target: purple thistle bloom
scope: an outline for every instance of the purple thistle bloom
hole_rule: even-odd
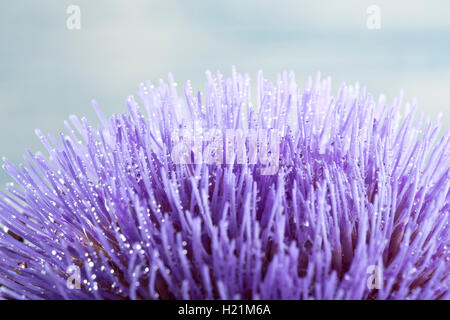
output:
[[[182,98],[178,97],[173,79],[156,87],[149,83],[140,87],[139,96],[148,116],[144,117],[134,99],[130,97],[127,102],[129,112],[106,119],[94,103],[101,122],[97,130],[73,115],[66,124],[68,135],[61,134],[58,138],[37,133],[49,155],[27,153],[25,166],[16,167],[5,159],[4,168],[20,186],[10,184],[0,200],[0,297],[16,299],[450,299],[450,235],[449,231],[450,193],[449,133],[442,137],[439,133],[440,125],[415,119],[414,105],[403,112],[401,97],[388,106],[382,96],[377,103],[365,89],[342,85],[336,98],[330,96],[330,80],[312,82],[302,91],[297,87],[293,73],[282,73],[273,84],[258,74],[256,99],[251,99],[250,78],[234,71],[230,79],[207,72],[205,93],[194,94],[189,82]],[[247,156],[255,145],[250,141],[224,140],[212,149],[206,140],[184,157],[185,163],[176,163],[172,151],[180,144],[179,130],[191,130],[194,136],[203,136],[203,130],[277,132],[280,138],[275,150],[267,150],[267,142],[256,142],[260,157],[254,161],[237,161],[237,155],[226,153],[226,161],[198,161],[198,153],[213,150],[213,159],[220,160],[219,151],[242,151]],[[272,163],[277,160],[276,174],[265,174],[261,171]]]

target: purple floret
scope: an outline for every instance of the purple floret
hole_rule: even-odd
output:
[[[450,156],[450,133],[440,134],[440,124],[416,118],[415,105],[402,106],[401,97],[388,106],[383,96],[377,101],[363,88],[342,85],[336,97],[330,96],[330,79],[310,81],[306,88],[300,91],[292,72],[279,75],[275,83],[269,82],[259,72],[255,91],[247,74],[242,75],[233,70],[231,79],[207,71],[205,91],[196,94],[189,83],[180,97],[172,77],[155,87],[149,82],[141,85],[138,94],[141,106],[131,96],[127,101],[128,113],[105,118],[94,102],[101,124],[96,128],[72,115],[66,124],[67,132],[56,138],[37,132],[48,154],[27,152],[24,165],[17,167],[4,158],[4,169],[17,181],[0,194],[0,298],[9,299],[450,299]],[[230,132],[241,134],[260,132],[267,140],[235,139],[226,139]],[[181,146],[186,147],[180,161],[173,153]],[[220,139],[206,139],[207,132],[215,132]],[[274,131],[278,139],[269,139]],[[250,158],[252,150],[260,153]]]

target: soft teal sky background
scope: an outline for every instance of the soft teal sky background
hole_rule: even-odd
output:
[[[96,117],[90,104],[91,99],[95,98],[107,115],[125,110],[125,100],[128,95],[136,92],[138,84],[145,80],[157,81],[171,71],[180,85],[190,79],[198,90],[202,86],[205,69],[218,70],[229,74],[233,65],[255,77],[258,69],[263,69],[267,78],[275,79],[276,72],[293,69],[302,85],[306,82],[306,77],[319,71],[332,77],[335,91],[344,79],[348,83],[361,82],[375,95],[386,93],[390,101],[403,87],[406,99],[417,98],[422,109],[434,119],[440,111],[444,114],[443,121],[447,129],[450,124],[450,4],[447,0],[407,1],[325,0],[304,1],[294,0],[262,1],[207,1],[69,0],[0,0],[0,154],[16,163],[21,162],[26,147],[34,151],[43,149],[34,134],[35,128],[55,134],[63,128],[63,121],[72,113],[95,121]],[[81,30],[72,31],[66,30],[66,9],[71,3],[81,7]],[[381,30],[375,31],[366,29],[366,9],[371,3],[381,7]],[[0,176],[1,186],[10,179],[2,172]]]

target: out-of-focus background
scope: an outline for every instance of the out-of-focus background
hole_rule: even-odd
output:
[[[181,86],[190,79],[197,90],[204,84],[204,71],[208,69],[229,75],[233,64],[241,71],[249,73],[254,79],[259,69],[263,69],[267,78],[274,80],[278,71],[294,70],[301,86],[305,85],[308,75],[315,75],[319,71],[333,78],[334,94],[341,82],[352,83],[358,81],[376,96],[384,92],[390,102],[403,87],[407,101],[416,96],[421,108],[433,119],[442,111],[444,127],[448,129],[450,122],[450,4],[447,0],[412,1],[408,0],[346,0],[338,1],[326,0],[302,1],[298,0],[254,1],[230,0],[224,1],[120,0],[0,0],[0,154],[19,164],[27,147],[34,151],[43,150],[33,131],[38,128],[53,135],[64,129],[63,121],[72,113],[95,121],[96,117],[90,103],[91,99],[96,99],[106,115],[125,110],[125,98],[136,92],[139,83],[146,80],[157,81],[171,71]],[[69,5],[78,5],[81,11],[81,29],[69,31],[66,26],[67,15],[66,10]],[[369,30],[366,23],[370,15],[366,10],[371,4],[380,7],[381,29]],[[0,186],[10,180],[2,171],[0,175]]]

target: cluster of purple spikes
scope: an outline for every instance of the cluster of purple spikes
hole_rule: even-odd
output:
[[[205,91],[197,94],[188,83],[181,98],[170,75],[168,84],[162,81],[155,87],[150,83],[142,84],[139,91],[141,108],[131,96],[127,101],[128,113],[106,119],[94,103],[102,124],[95,128],[74,116],[66,123],[67,133],[57,137],[38,135],[49,154],[27,152],[24,165],[17,167],[5,159],[4,167],[18,185],[10,184],[0,198],[0,298],[9,299],[450,299],[450,160],[450,132],[443,136],[439,131],[440,124],[416,118],[415,105],[402,107],[401,97],[389,105],[382,96],[377,102],[360,86],[341,86],[336,98],[330,96],[330,79],[310,81],[305,89],[300,90],[292,73],[282,73],[273,84],[259,74],[254,92],[249,77],[233,72],[230,78],[208,72]],[[171,152],[176,142],[173,133],[180,129],[259,130],[275,129],[281,132],[278,173],[271,175],[261,175],[262,163],[174,163]]]

